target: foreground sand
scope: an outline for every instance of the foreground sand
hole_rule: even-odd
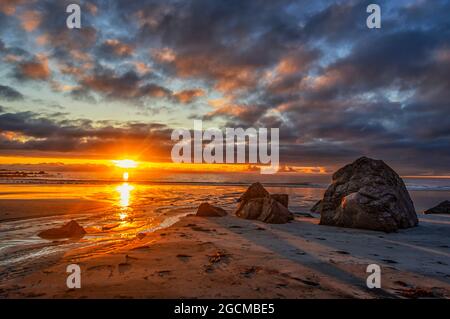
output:
[[[420,226],[394,234],[319,226],[317,218],[298,218],[291,223],[283,225],[270,225],[229,216],[221,218],[206,218],[187,216],[173,226],[121,244],[113,245],[105,249],[79,249],[67,254],[51,267],[34,271],[30,275],[0,283],[0,296],[4,298],[246,298],[380,298],[427,297],[450,298],[450,293],[450,218],[446,216],[429,216],[422,218]],[[366,286],[366,266],[372,263],[380,264],[382,271],[382,289],[369,290]],[[80,264],[82,274],[82,289],[67,289],[66,284],[66,266],[72,263]]]

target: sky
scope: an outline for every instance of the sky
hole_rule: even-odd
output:
[[[280,161],[289,167],[319,167],[330,171],[363,155],[384,160],[403,175],[450,175],[450,1],[374,1],[228,0],[94,1],[0,0],[0,164],[83,161],[87,163],[128,157],[155,163],[170,162],[171,132],[176,128],[192,128],[194,119],[204,120],[204,127],[276,127],[280,129]],[[67,29],[65,6],[77,2],[81,8],[81,29]],[[382,12],[380,29],[368,29],[366,7],[371,3],[380,4]]]

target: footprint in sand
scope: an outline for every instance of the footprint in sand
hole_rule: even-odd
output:
[[[335,252],[342,255],[349,255],[349,252],[340,250],[336,251]]]
[[[252,266],[243,270],[240,274],[245,277],[248,278],[250,278],[262,269],[260,267]]]
[[[114,268],[112,265],[95,265],[97,266],[92,266],[88,268],[87,267],[87,271],[104,271],[109,272],[108,276],[111,277],[113,276]]]
[[[164,277],[171,274],[171,271],[169,270],[161,270],[163,271],[159,271],[155,272],[161,277]]]
[[[132,267],[131,264],[127,263],[120,263],[118,266],[119,273],[123,274],[124,273],[128,271]]]
[[[178,254],[176,257],[185,262],[189,261],[189,259],[193,256],[189,255],[183,254]]]
[[[388,259],[387,259],[383,259],[381,260],[389,264],[396,264],[399,263],[394,260]]]

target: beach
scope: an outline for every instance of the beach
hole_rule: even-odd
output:
[[[0,200],[1,213],[0,294],[1,298],[417,298],[450,298],[450,217],[446,215],[419,215],[419,226],[389,234],[379,232],[319,225],[319,214],[303,215],[323,193],[324,188],[292,187],[268,187],[268,191],[289,193],[291,210],[296,217],[291,223],[279,225],[241,219],[233,215],[236,205],[236,200],[247,187],[232,185],[148,185],[117,183],[113,185],[47,185],[31,196],[34,185],[3,185]],[[62,224],[74,219],[88,231],[82,239],[47,240],[37,237],[38,231]],[[193,217],[199,204],[206,201],[218,205],[228,211],[227,217]],[[413,190],[411,194],[416,203],[416,210],[424,209],[430,199],[436,200],[448,196],[448,191],[432,192]],[[381,289],[368,289],[366,283],[368,264],[378,264],[381,268]],[[68,289],[66,267],[70,264],[78,264],[81,270],[81,289]]]

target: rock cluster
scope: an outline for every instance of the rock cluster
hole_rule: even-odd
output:
[[[268,223],[279,224],[286,223],[293,219],[293,214],[288,209],[288,194],[271,194],[259,183],[253,183],[241,197],[239,200],[240,203],[235,213],[238,217],[246,219],[259,220]]]

